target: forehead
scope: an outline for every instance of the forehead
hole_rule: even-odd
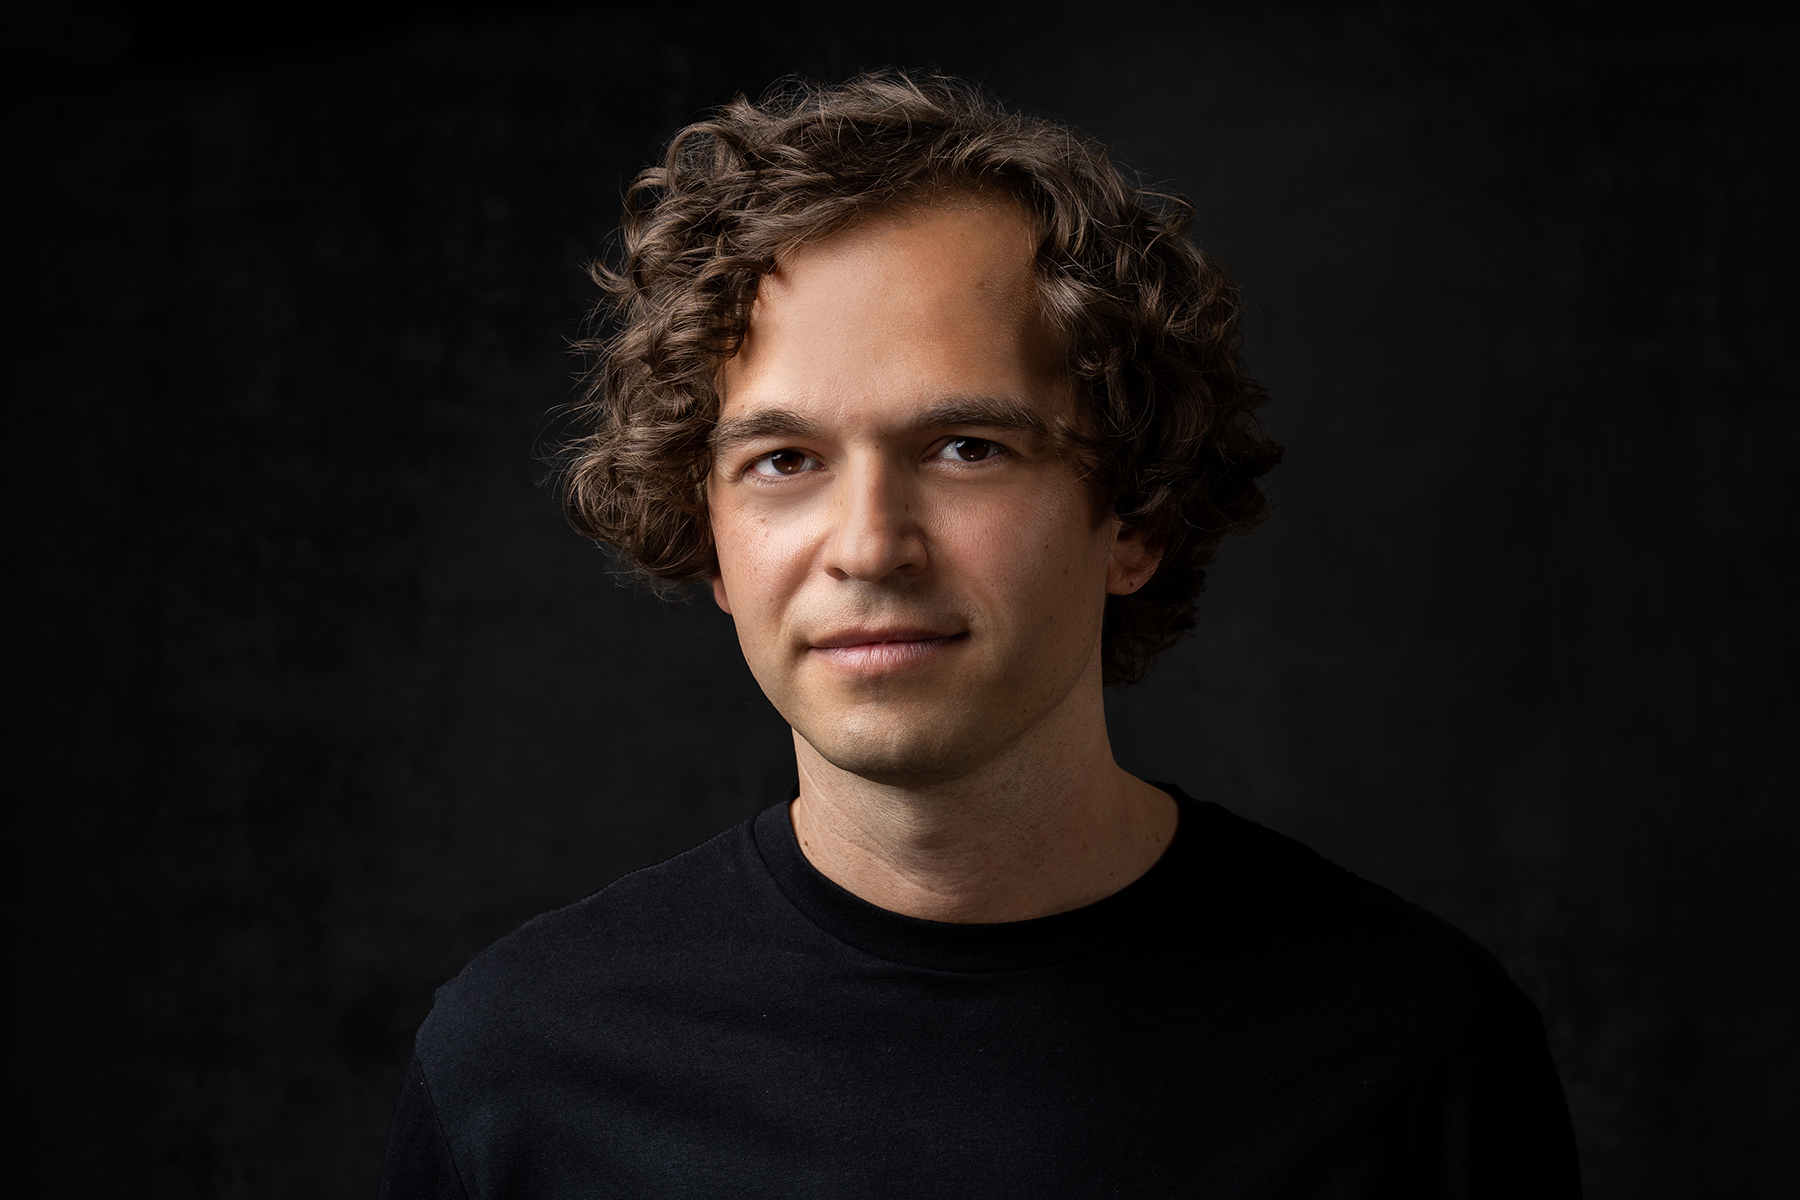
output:
[[[1062,407],[1060,348],[1043,317],[1032,263],[1038,236],[1026,214],[1012,201],[951,195],[876,214],[843,231],[791,251],[760,283],[741,348],[721,371],[726,411],[742,412],[746,406],[864,406],[934,400],[946,394],[1002,395]]]

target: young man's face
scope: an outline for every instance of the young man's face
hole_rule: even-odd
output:
[[[1063,722],[1075,703],[1098,710],[1101,625],[1106,594],[1140,585],[1155,563],[1110,515],[1097,515],[1094,497],[1044,431],[1076,417],[1072,391],[1038,310],[1030,263],[1035,238],[1022,213],[1009,204],[971,201],[891,213],[802,249],[763,279],[740,353],[727,363],[708,499],[719,564],[714,596],[734,620],[748,663],[765,692],[801,738],[838,768],[893,784],[922,784],[960,777]]]

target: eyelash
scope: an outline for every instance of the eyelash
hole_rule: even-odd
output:
[[[821,464],[817,458],[796,448],[786,447],[759,456],[751,461],[744,470],[746,474],[767,479],[790,478],[818,468]],[[973,465],[1009,455],[1010,451],[1002,444],[991,439],[967,436],[949,438],[930,455],[934,459]],[[946,453],[957,446],[983,448],[984,452],[979,458],[967,459]],[[798,456],[801,461],[794,471],[785,471],[775,468],[773,460],[783,456]],[[766,471],[760,469],[766,463],[773,469]]]
[[[934,457],[945,458],[945,452],[956,446],[973,443],[986,449],[980,458],[974,459],[950,458],[949,461],[957,461],[971,464],[986,461],[995,457],[1003,457],[1009,452],[1003,445],[990,439],[975,437],[954,437],[947,440]]]
[[[758,476],[766,479],[785,478],[804,473],[810,463],[813,469],[819,465],[817,459],[793,448],[785,448],[758,456],[746,466],[746,474]],[[758,469],[766,463],[773,467],[773,460],[784,455],[798,455],[802,461],[800,468],[791,472],[783,472],[778,469],[766,472]]]

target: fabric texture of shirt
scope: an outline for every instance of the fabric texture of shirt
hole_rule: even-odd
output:
[[[872,906],[830,882],[803,858],[784,804],[574,905],[536,919],[489,948],[438,993],[401,1090],[381,1184],[384,1200],[600,1197],[1568,1197],[1580,1192],[1569,1120],[1537,1012],[1490,954],[1436,918],[1325,861],[1302,845],[1164,785],[1181,806],[1178,832],[1158,864],[1122,891],[1082,909],[1018,923],[961,926],[914,919]]]

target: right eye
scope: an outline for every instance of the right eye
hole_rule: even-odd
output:
[[[753,461],[749,467],[750,472],[766,478],[790,476],[822,468],[819,461],[797,449],[783,449],[762,456]]]

